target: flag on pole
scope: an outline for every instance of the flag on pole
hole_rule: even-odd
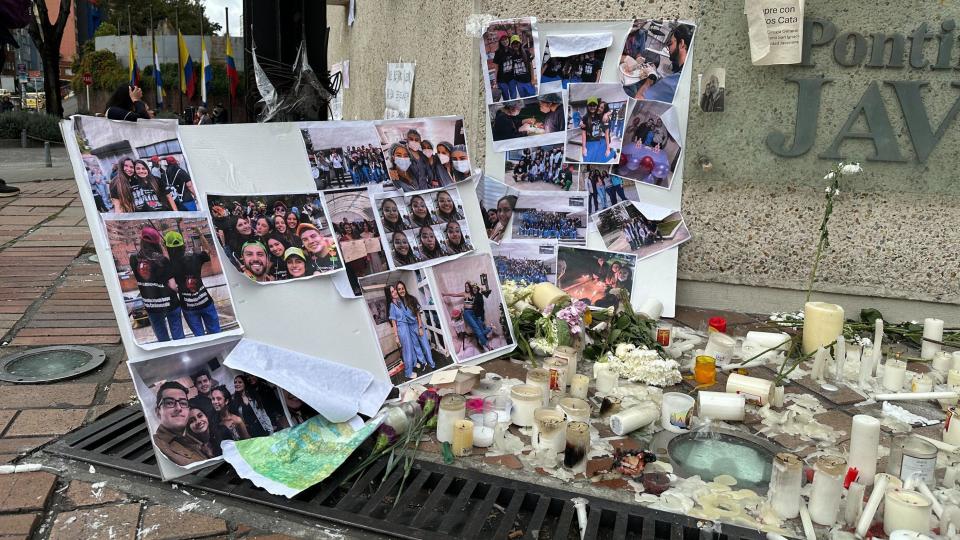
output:
[[[132,34],[129,37],[129,86],[136,87],[140,87],[140,71],[137,62],[135,49]]]
[[[205,39],[201,34],[201,71],[202,77],[201,96],[201,100],[204,106],[207,106],[208,87],[213,79],[213,72],[210,63],[207,51],[205,47]]]
[[[196,74],[193,68],[193,62],[182,33],[178,32],[179,61],[181,65],[182,73],[180,73],[180,88],[183,93],[187,94],[188,99],[192,99],[196,86]]]
[[[159,57],[156,46],[155,36],[152,36],[153,68],[156,87],[156,100],[157,108],[162,110],[165,92],[164,94]]]
[[[230,36],[227,32],[225,45],[226,53],[226,72],[229,83],[230,96],[234,98],[236,97],[236,91],[239,81],[238,73],[233,56],[233,50]]]

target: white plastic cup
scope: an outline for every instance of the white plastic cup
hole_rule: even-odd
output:
[[[691,411],[695,404],[695,399],[689,395],[673,392],[663,394],[661,410],[661,424],[664,429],[674,433],[683,433],[689,430]]]

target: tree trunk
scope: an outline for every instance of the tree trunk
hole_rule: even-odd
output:
[[[57,47],[47,46],[43,53],[44,81],[44,89],[46,96],[46,113],[62,118],[64,112],[59,78],[60,70],[59,40],[57,40]]]
[[[63,113],[62,99],[59,86],[60,48],[65,27],[72,3],[71,0],[60,0],[57,19],[51,24],[45,0],[32,0],[36,11],[28,26],[28,31],[36,46],[43,62],[45,99],[47,113],[61,117]]]

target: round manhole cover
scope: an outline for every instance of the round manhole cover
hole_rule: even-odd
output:
[[[42,383],[71,378],[95,369],[101,365],[106,358],[106,354],[101,350],[93,347],[77,346],[56,346],[32,349],[0,359],[0,380],[17,383]]]

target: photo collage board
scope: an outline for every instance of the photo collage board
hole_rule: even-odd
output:
[[[501,279],[563,281],[566,265],[558,253],[588,245],[629,256],[620,268],[633,268],[633,263],[676,247],[692,237],[680,213],[654,203],[665,198],[651,190],[680,191],[674,177],[682,159],[686,103],[677,95],[681,77],[689,76],[696,25],[690,22],[662,19],[635,19],[620,36],[605,24],[579,33],[573,30],[555,31],[561,25],[549,24],[540,29],[534,17],[492,21],[484,27],[480,42],[481,64],[492,150],[503,155],[503,172],[500,178],[484,177],[486,199],[481,197],[488,233]],[[493,198],[498,192],[513,198],[508,223]],[[602,246],[585,240],[592,232],[602,238]],[[582,294],[582,298],[596,302],[597,294]]]

